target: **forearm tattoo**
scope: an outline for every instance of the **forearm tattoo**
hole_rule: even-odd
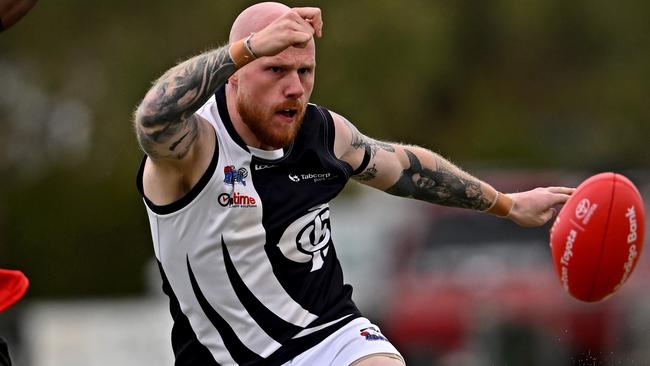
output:
[[[410,165],[408,169],[403,170],[402,175],[394,185],[385,191],[394,195],[413,198],[447,206],[484,210],[489,209],[491,202],[484,196],[479,182],[460,176],[452,171],[439,166],[435,171],[423,167],[417,156],[412,152],[405,149]]]
[[[198,119],[193,115],[214,93],[218,88],[225,84],[227,79],[237,70],[229,54],[227,45],[194,57],[172,68],[156,81],[136,112],[136,121],[137,135],[141,146],[146,153],[153,158],[168,157],[179,159],[184,157],[198,137],[199,128]]]

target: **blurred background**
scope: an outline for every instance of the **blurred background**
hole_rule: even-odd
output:
[[[149,228],[143,204],[134,186],[141,155],[131,125],[132,112],[154,79],[177,62],[227,41],[230,23],[251,1],[40,1],[24,19],[0,36],[0,267],[22,270],[32,281],[25,300],[0,315],[0,336],[7,338],[17,366],[173,365],[170,343],[170,319],[154,265]],[[324,37],[317,42],[317,79],[312,101],[345,115],[368,136],[423,145],[436,151],[503,191],[517,191],[541,185],[575,185],[595,172],[614,171],[627,175],[650,202],[650,22],[649,1],[526,0],[468,1],[286,1],[289,6],[320,6],[325,17]],[[493,217],[396,198],[351,184],[333,204],[333,231],[348,282],[355,286],[355,298],[364,313],[378,324],[414,365],[650,365],[650,294],[646,279],[650,271],[648,254],[642,255],[636,271],[619,294],[600,304],[581,304],[567,296],[556,279],[548,245],[548,228],[522,229]]]

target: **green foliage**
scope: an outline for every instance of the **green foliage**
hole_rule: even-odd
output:
[[[647,21],[650,3],[639,0],[621,2],[540,0],[460,1],[294,1],[290,5],[321,5],[325,21],[324,38],[318,41],[317,85],[312,100],[348,117],[366,134],[378,138],[421,144],[452,158],[462,165],[481,165],[592,170],[650,167],[648,148],[650,104],[646,103],[650,82],[650,25]],[[0,150],[0,265],[21,268],[33,279],[32,295],[63,296],[133,293],[143,289],[142,265],[153,256],[144,209],[135,190],[134,177],[141,156],[131,128],[131,114],[153,79],[180,60],[226,42],[231,21],[250,1],[135,1],[93,2],[71,0],[54,2],[42,0],[25,19],[0,36],[0,68],[10,65],[28,76],[26,82],[52,101],[74,100],[86,106],[90,115],[89,147],[77,153],[59,153],[50,148],[41,163],[30,167],[29,159],[11,164],[8,146],[28,121],[10,119],[16,114],[11,103],[0,103],[0,125],[3,129]],[[57,127],[44,122],[42,135],[20,150],[29,156]],[[21,89],[4,88],[3,93],[21,93]]]

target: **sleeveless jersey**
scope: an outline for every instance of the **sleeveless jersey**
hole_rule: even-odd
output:
[[[280,365],[313,346],[361,314],[351,300],[352,287],[344,284],[342,272],[331,237],[329,201],[340,192],[353,172],[350,165],[336,158],[333,153],[334,127],[330,113],[322,107],[309,104],[301,127],[294,141],[283,150],[269,152],[248,147],[234,129],[226,107],[225,90],[223,86],[197,113],[210,122],[216,131],[217,143],[208,169],[188,194],[170,205],[157,206],[144,196],[142,182],[144,159],[137,180],[148,213],[155,254],[163,281],[163,290],[169,297],[173,320],[172,343],[177,365]]]

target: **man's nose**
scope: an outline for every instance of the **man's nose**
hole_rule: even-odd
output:
[[[284,90],[285,97],[293,99],[299,98],[303,95],[305,91],[301,81],[300,76],[297,72],[292,72],[287,75],[285,80],[286,84]]]

